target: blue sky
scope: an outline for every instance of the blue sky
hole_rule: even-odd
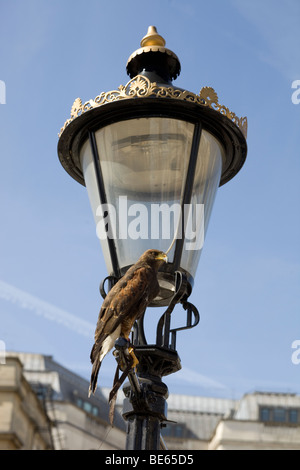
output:
[[[201,321],[196,329],[178,334],[177,344],[183,370],[166,379],[170,392],[232,397],[254,390],[300,392],[300,366],[292,363],[292,343],[300,338],[299,282],[300,278],[299,165],[300,106],[292,103],[292,82],[300,79],[300,4],[298,0],[213,0],[206,2],[195,0],[154,0],[148,5],[130,1],[74,0],[0,0],[0,77],[6,88],[5,104],[0,104],[0,144],[1,166],[0,204],[1,223],[0,238],[0,338],[8,350],[29,351],[53,355],[54,359],[85,377],[90,375],[89,353],[93,342],[93,332],[101,302],[99,283],[107,275],[86,191],[63,170],[57,156],[58,131],[69,116],[73,101],[78,97],[85,101],[128,82],[125,67],[128,57],[137,48],[149,25],[154,25],[180,59],[182,72],[174,84],[196,93],[204,86],[213,86],[221,102],[239,116],[248,116],[248,156],[242,171],[218,192],[196,278],[191,300],[200,309]],[[113,379],[115,364],[112,357],[105,359],[99,382],[109,387]],[[147,321],[149,332],[153,329],[157,313],[150,310]]]

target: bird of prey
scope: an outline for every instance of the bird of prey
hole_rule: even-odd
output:
[[[99,370],[103,359],[106,355],[113,347],[116,340],[120,337],[128,338],[134,322],[143,314],[146,308],[159,293],[159,284],[157,278],[157,273],[160,266],[167,261],[167,255],[163,252],[158,250],[150,249],[145,252],[134,265],[130,267],[123,277],[114,285],[105,298],[101,307],[95,332],[95,342],[91,351],[90,358],[93,365],[89,390],[89,396],[96,391]]]

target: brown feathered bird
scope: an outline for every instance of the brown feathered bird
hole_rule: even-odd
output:
[[[102,361],[105,356],[114,346],[116,340],[120,337],[128,338],[134,322],[142,315],[148,305],[159,294],[159,286],[157,278],[157,273],[160,266],[167,261],[167,255],[163,252],[158,250],[150,249],[145,252],[134,265],[130,267],[126,273],[113,287],[104,299],[99,315],[95,333],[95,342],[91,351],[90,359],[93,365],[89,390],[89,395],[95,392],[97,385],[97,380],[99,371]]]

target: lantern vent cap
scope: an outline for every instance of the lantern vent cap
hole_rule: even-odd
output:
[[[166,41],[161,35],[159,35],[155,26],[149,26],[147,33],[142,39],[140,43],[141,47],[132,53],[129,58],[126,66],[127,74],[132,78],[148,69],[152,71],[154,70],[159,73],[163,68],[165,73],[165,79],[168,81],[174,80],[179,76],[181,68],[179,60],[175,53],[165,47]],[[158,65],[160,70],[155,70]]]

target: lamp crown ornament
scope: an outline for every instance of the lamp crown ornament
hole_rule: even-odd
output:
[[[141,47],[152,46],[160,46],[164,47],[166,43],[165,39],[160,35],[159,35],[155,26],[149,26],[148,29],[147,33],[142,39],[140,43]]]
[[[175,53],[165,47],[166,41],[161,35],[159,35],[155,26],[149,26],[147,34],[142,39],[140,43],[141,47],[131,54],[127,62],[127,66],[126,67],[128,75],[132,78],[142,72],[152,72],[152,76],[154,71],[158,73],[157,77],[152,77],[157,81],[161,81],[161,79],[166,82],[171,84],[172,80],[177,78],[180,73],[181,68],[179,60]]]
[[[208,86],[202,87],[198,94],[171,86],[170,79],[175,79],[180,73],[181,68],[179,60],[175,53],[170,50],[165,48],[166,41],[162,36],[158,34],[155,26],[149,26],[147,34],[140,40],[141,48],[132,53],[128,59],[126,68],[127,72],[131,79],[126,85],[120,85],[117,89],[106,92],[102,92],[93,99],[83,102],[80,98],[76,98],[71,108],[70,118],[66,120],[58,135],[61,136],[68,125],[75,119],[87,112],[102,105],[113,102],[118,100],[149,97],[166,98],[187,101],[204,107],[208,107],[216,111],[230,119],[241,131],[246,139],[248,127],[247,117],[239,117],[227,107],[219,103],[218,95],[214,89]],[[166,81],[161,83],[152,80],[153,76],[153,70],[160,67],[160,72],[165,75]],[[84,184],[82,177],[79,181]],[[161,69],[166,69],[164,74]],[[151,71],[148,74],[147,69]]]

